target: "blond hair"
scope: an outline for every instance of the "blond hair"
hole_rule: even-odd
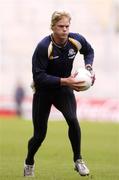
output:
[[[51,21],[51,30],[55,24],[63,18],[61,17],[67,17],[69,19],[69,23],[71,21],[71,17],[69,13],[64,11],[56,11],[52,14]]]

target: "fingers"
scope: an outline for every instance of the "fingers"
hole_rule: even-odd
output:
[[[77,76],[78,72],[75,72],[75,73],[70,76],[74,78]]]
[[[93,76],[92,79],[92,87],[95,81],[95,76]]]

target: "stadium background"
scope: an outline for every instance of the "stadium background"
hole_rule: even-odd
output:
[[[94,86],[88,91],[80,93],[76,93],[78,106],[78,116],[83,119],[87,118],[91,120],[104,120],[119,121],[119,0],[49,0],[45,1],[37,0],[0,0],[0,114],[14,114],[15,107],[14,98],[14,94],[15,88],[18,82],[22,83],[26,94],[25,100],[23,104],[24,116],[27,119],[31,119],[31,110],[32,92],[30,85],[32,81],[31,66],[31,59],[34,49],[39,41],[46,35],[50,33],[50,23],[51,15],[54,10],[67,10],[72,15],[71,31],[78,32],[84,35],[94,48],[95,52],[95,57],[94,68],[96,75],[96,81]],[[73,70],[74,72],[78,65],[83,66],[83,61],[82,56],[77,56]],[[53,106],[51,116],[53,118],[59,118],[62,116]]]

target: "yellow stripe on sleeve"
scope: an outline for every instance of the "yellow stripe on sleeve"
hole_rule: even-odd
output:
[[[53,46],[51,41],[48,48],[48,57],[49,59],[53,59],[53,57],[51,55],[53,50]]]
[[[74,39],[69,37],[69,41],[77,48],[78,52],[81,48],[82,47],[80,42]]]

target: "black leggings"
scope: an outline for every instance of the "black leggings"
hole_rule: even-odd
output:
[[[32,111],[33,116],[33,120],[34,132],[33,137],[29,140],[28,145],[28,152],[26,160],[26,164],[32,165],[34,162],[34,156],[37,151],[45,138],[47,130],[47,125],[48,119],[50,112],[52,104],[60,111],[61,111],[64,117],[65,118],[69,128],[68,130],[68,134],[71,144],[73,152],[73,158],[74,162],[78,159],[82,158],[81,157],[81,132],[79,124],[77,119],[76,112],[76,102],[75,97],[72,90],[71,89],[66,87],[62,87],[62,88],[53,91],[41,92],[36,92],[33,97],[33,113]]]

